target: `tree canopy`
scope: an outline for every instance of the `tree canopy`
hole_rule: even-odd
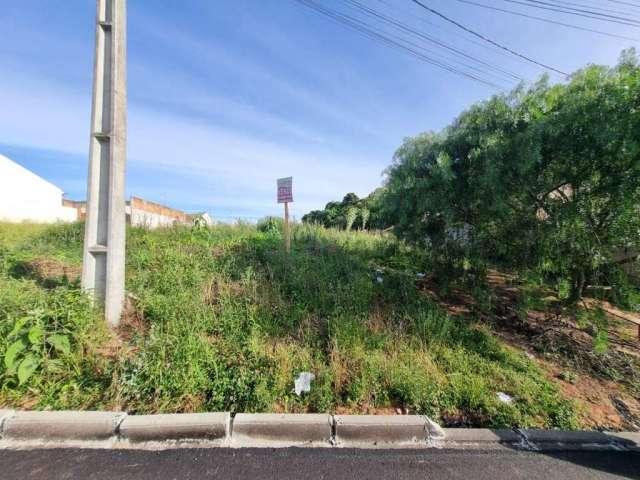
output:
[[[640,246],[640,67],[635,50],[623,52],[617,67],[590,66],[573,74],[566,84],[551,85],[545,76],[529,88],[521,86],[508,94],[498,95],[467,110],[441,133],[427,133],[406,140],[396,153],[393,164],[387,171],[387,183],[382,208],[399,236],[420,244],[428,244],[442,259],[454,266],[480,268],[488,262],[499,262],[512,266],[541,269],[551,276],[569,281],[572,297],[579,297],[586,283],[602,275],[613,275],[609,268],[619,248]]]
[[[480,277],[489,264],[534,270],[563,287],[569,299],[578,299],[589,281],[620,285],[627,281],[616,262],[622,250],[640,251],[640,62],[634,48],[622,53],[618,64],[612,68],[592,65],[576,72],[564,83],[552,85],[546,76],[530,86],[521,85],[509,93],[497,95],[468,109],[441,132],[427,132],[405,140],[395,154],[392,165],[387,169],[385,185],[364,199],[350,192],[341,202],[329,202],[325,209],[308,213],[302,221],[337,228],[366,228],[385,229],[391,226],[400,238],[428,248],[434,261],[448,275],[471,273]]]
[[[366,230],[371,229],[383,229],[389,226],[382,210],[382,200],[384,193],[384,188],[379,188],[365,198],[361,199],[354,193],[348,193],[341,202],[334,201],[327,204],[324,210],[315,210],[303,216],[302,221],[305,223],[310,223],[322,225],[327,228],[332,228],[345,229],[349,230],[353,228]]]

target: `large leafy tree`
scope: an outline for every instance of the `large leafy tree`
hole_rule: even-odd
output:
[[[628,50],[615,68],[590,66],[574,74],[566,84],[551,86],[545,77],[528,89],[520,87],[509,94],[496,96],[469,109],[440,134],[428,133],[406,140],[397,152],[393,164],[388,170],[387,193],[384,197],[383,207],[399,235],[417,243],[429,244],[436,256],[451,267],[480,267],[487,262],[501,262],[515,267],[540,268],[551,276],[569,280],[573,299],[578,298],[587,282],[606,272],[618,248],[639,245],[640,165],[640,70],[636,53]]]

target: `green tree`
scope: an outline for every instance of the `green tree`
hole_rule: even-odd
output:
[[[362,223],[362,230],[366,230],[367,224],[370,217],[370,211],[368,208],[364,207],[360,211]]]
[[[326,221],[326,215],[325,211],[321,210],[315,210],[305,214],[302,218],[302,222],[305,223],[316,224],[321,225],[325,225]]]
[[[346,211],[346,231],[350,231],[358,216],[358,210],[356,207],[350,206]]]
[[[498,95],[467,110],[441,133],[426,133],[406,141],[396,153],[393,164],[387,172],[387,193],[383,198],[383,210],[399,235],[416,243],[430,245],[435,257],[454,270],[482,269],[487,262],[499,263],[518,268],[538,268],[553,279],[567,278],[571,285],[571,300],[579,298],[586,283],[607,272],[617,248],[639,245],[640,165],[640,71],[635,51],[626,51],[615,68],[591,66],[575,73],[567,84],[550,85],[546,76],[529,88],[519,87],[507,95]]]
[[[341,205],[346,208],[356,206],[359,204],[360,200],[358,196],[354,193],[348,193],[343,199]]]
[[[379,188],[372,193],[368,197],[361,199],[354,193],[350,193],[344,196],[342,202],[329,202],[326,206],[324,210],[310,212],[301,218],[304,223],[310,223],[321,224],[328,228],[351,229],[356,222],[364,229],[368,228],[386,229],[389,225],[386,219],[386,213],[383,209],[382,198],[385,192],[385,188]],[[353,209],[355,209],[355,218],[353,218],[354,213]]]

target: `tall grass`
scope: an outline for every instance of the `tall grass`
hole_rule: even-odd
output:
[[[73,283],[47,290],[37,278],[22,278],[12,266],[16,262],[43,255],[78,264],[81,256],[82,226],[72,225],[15,233],[12,226],[0,226],[0,239],[5,257],[0,277],[0,334],[11,331],[19,317],[44,309],[49,323],[56,326],[62,317],[73,348],[68,358],[45,345],[44,350],[60,368],[54,372],[42,366],[21,386],[3,364],[9,342],[0,345],[0,405],[68,408],[77,404],[93,408],[118,408],[137,413],[210,411],[215,410],[245,411],[378,413],[398,409],[427,414],[447,422],[479,426],[540,426],[569,428],[577,425],[572,404],[559,398],[557,390],[526,357],[502,345],[483,327],[448,315],[415,288],[416,273],[427,269],[421,254],[387,235],[336,231],[300,224],[293,229],[293,251],[286,255],[278,227],[259,230],[248,225],[207,228],[177,228],[155,231],[132,229],[128,232],[127,287],[130,297],[123,327],[111,336],[100,327],[102,323]],[[310,392],[298,397],[293,390],[294,378],[304,370],[316,374]],[[516,400],[509,405],[501,402],[495,393],[504,391]]]

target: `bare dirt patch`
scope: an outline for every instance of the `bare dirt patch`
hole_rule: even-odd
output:
[[[574,379],[566,380],[565,372],[559,369],[557,364],[539,359],[539,363],[545,367],[545,371],[556,380],[565,398],[576,400],[581,408],[579,414],[580,420],[584,427],[599,430],[635,430],[640,429],[640,402],[621,389],[618,383],[587,375],[576,375]]]
[[[244,287],[241,282],[224,281],[217,279],[213,279],[205,285],[203,291],[203,300],[206,305],[213,306],[219,305],[223,297],[237,299],[242,298],[244,291]]]
[[[65,280],[71,283],[79,281],[81,273],[81,267],[69,264],[54,258],[44,257],[39,257],[32,260],[27,261],[21,264],[22,269],[24,274],[41,282],[49,282],[53,283]]]
[[[144,336],[149,329],[148,321],[144,318],[144,313],[137,305],[137,300],[133,295],[128,295],[122,316],[120,325],[114,330],[109,331],[109,335],[108,340],[95,349],[95,353],[108,359],[113,360],[120,358],[132,358],[138,350],[134,343],[135,336]]]
[[[418,287],[452,315],[480,319],[492,326],[494,333],[510,346],[525,353],[539,364],[550,380],[557,384],[563,397],[577,401],[580,408],[579,416],[583,427],[600,430],[640,430],[640,341],[636,338],[634,325],[608,314],[608,347],[606,352],[596,353],[594,349],[594,335],[589,326],[579,325],[575,314],[567,313],[562,307],[559,301],[550,294],[545,298],[545,307],[537,309],[525,305],[523,291],[514,277],[494,271],[487,276],[489,305],[481,305],[473,296],[461,290],[454,290],[445,297],[438,294],[432,282],[426,279],[419,282]]]
[[[128,295],[120,324],[117,330],[117,334],[119,339],[124,342],[130,342],[137,335],[144,335],[149,329],[149,325],[143,310],[139,307],[137,298],[132,295]]]

